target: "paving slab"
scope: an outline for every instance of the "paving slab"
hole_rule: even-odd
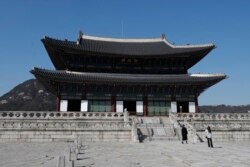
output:
[[[190,144],[182,144],[178,141],[151,141],[153,142],[139,143],[89,143],[89,149],[92,150],[90,157],[94,157],[95,165],[98,166],[106,166],[113,167],[117,166],[122,167],[130,167],[134,166],[141,167],[150,167],[155,166],[159,167],[174,166],[179,166],[183,167],[188,166],[223,166],[227,167],[231,166],[235,166],[250,167],[250,142],[236,142],[214,143],[215,147],[213,148],[208,148],[206,143]]]
[[[43,143],[39,142],[0,142],[0,167],[56,167],[58,164],[58,159],[66,150],[69,144],[71,144],[72,143],[68,143],[62,142],[64,143],[57,142],[59,143],[47,142]]]
[[[208,148],[207,143],[187,144],[183,144],[179,141],[153,141],[142,143],[124,142],[94,142],[84,143],[85,147],[84,153],[82,158],[87,157],[89,158],[85,162],[83,158],[79,163],[88,165],[91,159],[91,166],[100,167],[150,167],[154,166],[161,167],[201,167],[235,167],[233,166],[242,167],[250,167],[250,141],[246,142],[214,142],[214,148]],[[72,143],[59,143],[55,142],[53,143],[49,142],[45,143],[35,142],[26,143],[10,142],[0,143],[0,167],[55,167],[58,163],[58,157],[64,153]]]

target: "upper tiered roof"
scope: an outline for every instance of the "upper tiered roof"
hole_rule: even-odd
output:
[[[213,43],[201,45],[174,45],[167,41],[165,37],[156,38],[142,39],[135,39],[115,38],[111,38],[97,37],[85,35],[82,35],[76,42],[64,40],[57,40],[52,38],[46,37],[42,40],[46,47],[50,45],[64,47],[70,49],[75,49],[78,51],[83,51],[110,54],[120,56],[126,55],[137,56],[163,56],[180,54],[193,52],[206,51],[206,52],[212,50],[215,46]]]
[[[183,58],[182,62],[187,62],[186,67],[187,69],[191,67],[199,61],[211,51],[215,46],[214,44],[194,45],[176,45],[169,43],[163,34],[160,38],[136,39],[114,38],[109,38],[90,36],[81,34],[77,41],[60,40],[47,37],[43,38],[42,40],[47,50],[52,61],[57,69],[62,70],[66,67],[62,64],[65,64],[65,61],[72,61],[66,57],[74,56],[76,55],[82,57],[88,55],[97,56],[120,57],[130,57],[146,59],[149,58],[173,58],[177,57],[179,58]]]

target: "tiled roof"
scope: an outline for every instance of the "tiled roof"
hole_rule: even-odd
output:
[[[134,74],[127,74],[105,73],[94,73],[76,72],[57,70],[58,71],[53,70],[49,70],[43,69],[35,68],[31,71],[36,77],[53,80],[60,82],[65,82],[82,83],[86,82],[95,83],[118,84],[145,84],[152,85],[156,84],[171,85],[199,84],[205,84],[212,85],[226,78],[226,74],[189,74],[167,75],[156,75]]]
[[[59,40],[47,37],[41,40],[45,46],[73,49],[80,51],[109,54],[116,55],[148,56],[165,55],[163,56],[179,54],[194,52],[203,52],[203,51],[207,53],[212,50],[215,46],[214,44],[196,45],[181,45],[183,46],[174,45],[169,42],[164,38],[140,39],[125,39],[107,38],[95,37],[83,35],[81,39],[75,42],[66,40]]]

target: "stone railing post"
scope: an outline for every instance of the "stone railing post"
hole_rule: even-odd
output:
[[[129,122],[129,114],[127,110],[124,110],[124,122]]]
[[[171,121],[173,131],[175,136],[177,136],[180,141],[181,139],[181,131],[178,121],[177,123],[176,115],[173,113],[169,113],[170,123]]]
[[[139,142],[137,132],[137,123],[134,119],[133,117],[132,121],[132,125],[131,134],[132,142]]]
[[[129,119],[129,115],[128,111],[124,110],[123,116],[124,120],[124,127],[131,127],[130,120]]]

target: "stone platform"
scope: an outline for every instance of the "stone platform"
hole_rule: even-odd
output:
[[[80,138],[84,141],[89,142],[97,142],[101,141],[109,142],[113,141],[118,142],[129,141],[138,142],[138,136],[137,131],[140,129],[145,140],[149,141],[160,140],[180,140],[181,125],[185,124],[188,130],[189,139],[194,143],[199,142],[199,139],[205,140],[204,131],[208,125],[211,127],[213,135],[213,140],[218,141],[250,141],[250,113],[227,113],[217,113],[213,114],[203,113],[169,113],[169,117],[147,117],[129,116],[127,111],[123,113],[107,112],[37,112],[15,111],[9,111],[7,112],[0,112],[0,142],[18,141],[21,142],[73,142],[75,139]]]

